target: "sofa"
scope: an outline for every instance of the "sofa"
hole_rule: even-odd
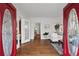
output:
[[[54,33],[50,36],[52,37],[50,38],[52,42],[58,42],[60,41],[58,40],[63,41],[63,35],[60,35],[56,33]]]

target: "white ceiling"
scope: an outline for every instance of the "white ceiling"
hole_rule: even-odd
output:
[[[68,4],[64,3],[17,3],[15,4],[14,4],[17,9],[17,11],[18,11],[25,17],[58,17],[63,16],[63,8]]]

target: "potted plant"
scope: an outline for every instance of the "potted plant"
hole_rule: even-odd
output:
[[[47,38],[47,37],[49,33],[50,32],[46,32],[42,34],[45,36],[43,37]]]
[[[60,24],[56,24],[55,27],[56,32],[58,33],[59,31]]]

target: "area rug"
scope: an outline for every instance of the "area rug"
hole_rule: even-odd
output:
[[[51,43],[51,44],[56,50],[60,55],[63,55],[63,51],[62,44],[55,43]]]

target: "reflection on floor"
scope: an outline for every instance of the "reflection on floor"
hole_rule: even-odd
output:
[[[56,56],[58,56],[59,55],[52,45],[51,44],[49,40],[41,40],[37,39],[35,40],[34,40],[28,43],[23,44],[17,51],[17,55],[20,56],[29,56],[27,55],[32,56],[53,56],[51,55]]]

